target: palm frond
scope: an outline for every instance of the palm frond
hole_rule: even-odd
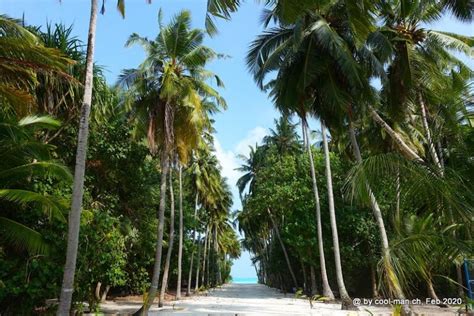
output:
[[[2,235],[8,243],[20,249],[25,250],[32,254],[47,254],[50,248],[49,244],[45,241],[42,235],[36,231],[28,227],[10,219],[4,217],[0,217],[0,235]]]

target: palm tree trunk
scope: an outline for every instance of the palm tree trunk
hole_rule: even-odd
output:
[[[422,121],[426,136],[426,137],[428,144],[428,148],[432,159],[438,170],[440,176],[444,176],[444,171],[440,160],[436,151],[434,143],[428,123],[426,106],[422,96],[421,93],[418,93],[418,99],[420,104]]]
[[[220,268],[219,257],[218,253],[219,249],[218,244],[218,240],[217,225],[215,228],[214,251],[215,253],[216,269],[216,283],[217,285],[221,285],[222,283],[222,278]]]
[[[201,262],[200,263],[201,255],[201,243],[202,245],[201,237],[201,233],[199,233],[198,240],[198,246],[197,255],[198,253],[196,269],[195,288],[195,290],[196,292],[199,288],[199,281]]]
[[[327,187],[328,193],[328,198],[330,221],[332,233],[334,254],[335,259],[336,277],[337,282],[340,296],[342,301],[342,305],[343,309],[352,308],[353,306],[352,300],[347,292],[344,282],[341,262],[340,255],[340,251],[338,233],[336,219],[334,198],[333,191],[332,178],[330,162],[330,158],[327,139],[326,134],[326,128],[323,122],[321,120],[321,129],[323,141],[323,145],[325,158],[326,172]]]
[[[208,247],[207,251],[207,255],[205,263],[207,265],[206,270],[206,274],[205,283],[208,288],[210,284],[210,263],[211,249],[212,235],[212,231],[210,230],[209,229],[208,236],[209,234],[207,247]]]
[[[316,295],[318,291],[317,290],[317,286],[315,270],[313,265],[310,265],[310,270],[311,288],[311,295]]]
[[[305,123],[304,119],[301,119],[302,136],[303,144],[303,148],[306,148],[308,140],[307,139],[305,131]]]
[[[286,263],[294,285],[295,289],[298,288],[298,284],[290,262],[288,254],[285,246],[281,238],[278,227],[274,221],[274,220],[269,208],[267,208],[267,211],[278,239],[284,255]]]
[[[172,170],[170,167],[169,174],[169,181],[170,203],[170,223],[169,238],[167,254],[164,267],[159,299],[159,307],[162,307],[164,301],[166,289],[167,289],[169,273],[171,257],[173,248],[175,231],[174,224],[175,211],[174,194],[172,174]]]
[[[372,296],[375,298],[379,297],[378,289],[377,284],[376,267],[375,269],[373,262],[372,264],[371,262],[370,267],[371,282]]]
[[[444,162],[443,151],[442,147],[441,142],[439,139],[437,142],[437,150],[440,162],[442,169],[443,171],[444,169]]]
[[[201,281],[201,285],[204,285],[205,283],[206,262],[207,254],[207,250],[209,227],[207,226],[206,228],[204,244],[203,255],[202,274]]]
[[[398,278],[395,273],[393,266],[391,262],[389,243],[388,238],[383,219],[382,213],[375,196],[372,191],[368,183],[367,182],[366,186],[374,216],[378,227],[381,240],[382,252],[382,258],[387,275],[387,280],[391,291],[398,299],[404,299],[405,297],[400,285]],[[356,137],[352,122],[349,122],[349,130],[352,148],[357,162],[361,164],[362,159],[359,146]],[[408,315],[410,312],[408,305],[403,305],[404,313]]]
[[[432,283],[431,275],[429,275],[427,282],[427,288],[430,299],[431,298],[435,300],[439,300],[439,297],[438,297],[434,288],[433,281]]]
[[[401,168],[397,167],[396,187],[396,204],[395,217],[397,222],[401,221],[400,220],[400,200],[401,194],[400,169]],[[371,193],[372,195],[372,191],[368,191]],[[378,209],[378,203],[376,206],[377,206]],[[354,138],[355,140],[355,136],[354,134]],[[376,200],[375,203],[377,203]],[[360,157],[360,152],[359,155]]]
[[[183,212],[183,203],[182,180],[182,167],[180,164],[178,168],[179,174],[179,235],[178,258],[178,274],[177,278],[176,297],[177,300],[181,299],[181,290],[182,268],[182,264],[183,242],[184,233]]]
[[[169,137],[165,131],[164,140],[164,147],[162,151],[161,164],[160,194],[160,198],[158,216],[157,243],[151,285],[143,305],[138,311],[134,313],[134,316],[139,316],[137,315],[146,316],[148,311],[156,296],[158,287],[161,270],[162,249],[163,243],[164,221],[164,216],[166,204],[166,182],[169,171],[169,160],[168,151]],[[166,106],[165,115],[165,121],[171,118],[166,118],[167,114],[166,113],[170,111],[168,103]]]
[[[307,142],[307,149],[310,162],[310,168],[314,195],[316,208],[317,233],[319,254],[323,296],[328,298],[332,300],[334,299],[334,295],[330,287],[328,280],[325,259],[324,246],[322,229],[321,212],[319,196],[313,157],[311,147],[311,143],[309,139],[309,135],[308,130],[309,126],[304,118],[304,132],[306,136]]]
[[[101,287],[102,283],[101,282],[97,282],[95,290],[95,299],[96,297],[97,301],[100,301],[101,297],[100,293],[101,291]]]
[[[408,159],[423,162],[423,159],[412,149],[408,146],[398,133],[393,130],[380,116],[372,106],[369,106],[369,110],[372,117],[387,133],[397,145],[400,149],[403,155],[407,157]]]
[[[194,218],[196,222],[196,223],[193,230],[193,235],[192,250],[191,255],[189,272],[188,276],[188,280],[186,296],[189,296],[191,292],[191,288],[193,268],[194,254],[194,249],[196,241],[196,230],[197,220],[198,200],[198,193],[196,193],[195,199],[195,203]]]
[[[66,258],[58,308],[57,315],[69,315],[74,287],[74,280],[76,265],[79,240],[80,222],[83,195],[83,191],[87,145],[89,130],[89,119],[92,99],[94,51],[95,44],[98,4],[98,0],[91,0],[91,7],[88,37],[84,88],[83,101],[80,120],[74,177],[71,208],[68,220],[68,230]]]
[[[307,276],[305,266],[303,261],[300,257],[301,271],[302,269],[303,279],[303,292],[305,293],[309,292],[307,290]]]
[[[101,296],[100,302],[103,303],[107,302],[106,301],[107,296],[111,286],[110,285],[106,285],[106,287],[103,292]]]

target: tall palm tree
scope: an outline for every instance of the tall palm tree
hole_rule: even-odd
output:
[[[193,236],[193,246],[191,254],[190,266],[188,278],[187,296],[191,291],[192,276],[194,264],[194,248],[196,241],[198,244],[198,255],[196,269],[196,281],[195,288],[200,287],[198,286],[200,263],[200,237],[196,239],[196,235],[201,217],[201,209],[211,206],[215,204],[215,197],[219,187],[218,174],[218,161],[216,157],[213,153],[212,145],[207,141],[202,141],[199,146],[194,152],[190,166],[187,171],[191,180],[193,188],[195,192],[195,200]]]
[[[342,273],[342,267],[340,255],[339,238],[338,236],[334,198],[330,160],[330,156],[326,132],[326,128],[325,124],[321,121],[321,130],[323,141],[323,146],[325,159],[326,173],[328,196],[329,211],[333,241],[334,252],[336,269],[336,278],[338,285],[339,293],[344,306],[345,303],[347,308],[352,305],[352,301],[346,289]]]
[[[169,155],[174,148],[182,161],[187,161],[191,147],[195,148],[199,141],[205,119],[202,100],[206,98],[212,99],[215,103],[221,105],[225,104],[219,93],[205,82],[209,79],[215,78],[218,85],[222,85],[218,77],[204,69],[207,62],[219,56],[213,51],[202,45],[204,33],[197,29],[191,29],[191,19],[189,11],[182,11],[174,17],[167,26],[163,24],[161,10],[159,16],[159,21],[160,32],[154,40],[141,37],[137,34],[132,34],[125,45],[140,44],[148,55],[138,69],[125,70],[118,83],[129,90],[124,102],[132,109],[134,119],[138,124],[136,128],[138,133],[145,134],[152,154],[156,154],[160,144],[161,154],[161,170],[162,176],[160,188],[160,202],[158,216],[157,245],[151,285],[148,295],[141,309],[135,315],[146,314],[157,292],[161,267],[166,186],[166,178],[169,171]]]
[[[94,66],[94,54],[96,31],[98,8],[98,0],[91,0],[91,8],[88,35],[87,49],[85,66],[84,87],[78,137],[72,197],[71,210],[69,214],[68,227],[68,237],[66,255],[66,260],[57,315],[68,315],[69,313],[72,299],[78,244],[83,192],[88,135],[89,131],[89,119],[92,99],[92,95]],[[117,7],[124,17],[124,0],[117,0]],[[105,9],[103,1],[102,14]]]
[[[89,120],[92,98],[93,68],[97,18],[98,8],[98,0],[91,0],[91,9],[88,36],[85,75],[83,100],[80,119],[74,176],[71,208],[68,221],[68,232],[66,256],[66,260],[57,315],[63,316],[69,314],[74,286],[74,279],[77,257],[81,211],[82,206],[85,166],[89,128]]]

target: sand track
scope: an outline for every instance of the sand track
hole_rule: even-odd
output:
[[[154,307],[150,310],[149,316],[168,315],[196,315],[200,316],[209,315],[217,316],[222,315],[256,315],[337,315],[343,316],[354,315],[366,315],[387,316],[392,314],[390,307],[361,307],[359,312],[340,310],[340,304],[315,303],[311,310],[308,300],[292,298],[292,294],[285,295],[274,289],[258,284],[228,284],[213,290],[206,295],[194,296],[177,301],[169,302],[161,309]],[[140,307],[140,303],[108,302],[102,305],[104,312],[111,312],[123,315],[136,311]],[[419,315],[456,315],[455,310],[442,309],[436,306],[417,306],[414,310]]]

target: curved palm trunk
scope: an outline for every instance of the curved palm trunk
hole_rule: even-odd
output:
[[[182,167],[180,164],[178,168],[179,176],[179,234],[178,257],[178,274],[177,278],[176,297],[177,300],[181,299],[181,290],[182,268],[182,264],[183,242],[184,229],[183,218],[183,204],[182,181]]]
[[[270,211],[267,207],[267,211],[269,215],[269,217],[272,223],[272,225],[274,229],[280,244],[288,267],[289,272],[291,276],[295,289],[298,288],[298,284],[290,262],[288,254],[285,246],[281,238],[278,227],[274,221],[273,217]]]
[[[193,271],[194,251],[194,249],[196,241],[196,224],[193,230],[193,236],[192,249],[190,263],[187,288],[186,296],[189,296],[191,292],[192,275]],[[197,220],[198,200],[198,193],[196,193],[195,202],[194,218],[197,224]]]
[[[367,184],[367,191],[369,195],[371,205],[378,228],[381,240],[382,252],[384,267],[388,276],[387,280],[391,290],[397,298],[404,300],[405,296],[402,290],[397,276],[391,263],[389,243],[381,210],[375,196],[368,183]],[[354,155],[358,163],[362,163],[362,158],[352,122],[349,122],[349,132]],[[408,306],[404,305],[403,306],[404,313],[408,315],[410,312]],[[397,189],[397,195],[398,193],[398,187]]]
[[[330,158],[327,139],[326,134],[326,128],[323,122],[321,122],[321,129],[322,135],[326,169],[326,175],[328,194],[328,198],[330,221],[333,240],[333,245],[335,261],[336,274],[336,278],[342,303],[342,309],[350,308],[354,307],[351,299],[346,290],[344,282],[341,262],[340,255],[340,251],[336,219],[334,199],[333,190],[331,169],[330,162]]]
[[[400,135],[391,128],[380,116],[372,106],[369,106],[369,110],[372,117],[387,133],[397,145],[400,149],[403,155],[409,159],[418,161],[423,163],[423,159],[412,149],[407,145]]]
[[[325,259],[324,246],[322,229],[321,212],[319,196],[313,157],[311,147],[311,143],[309,139],[308,124],[304,118],[303,122],[304,126],[304,132],[306,136],[306,140],[307,150],[310,162],[310,168],[312,180],[313,192],[315,200],[316,210],[317,232],[319,254],[322,285],[323,296],[328,298],[332,300],[334,299],[334,295],[330,287],[328,280]]]
[[[428,277],[427,284],[427,288],[430,299],[431,298],[435,300],[439,301],[439,298],[434,288],[434,285],[433,285],[431,273],[430,272]]]
[[[98,0],[91,0],[91,7],[88,37],[83,101],[80,119],[76,157],[71,208],[68,220],[68,232],[66,258],[58,308],[57,315],[69,315],[71,305],[74,286],[74,279],[76,266],[79,238],[81,210],[82,206],[86,155],[89,130],[89,119],[92,99],[93,79],[93,68],[96,27],[98,4]]]
[[[169,176],[169,180],[170,202],[170,223],[169,238],[167,254],[164,267],[161,287],[160,290],[159,302],[159,306],[162,307],[164,301],[166,289],[167,289],[169,273],[171,257],[173,248],[175,231],[174,226],[174,212],[175,214],[174,192],[172,180],[172,170],[170,167]]]

